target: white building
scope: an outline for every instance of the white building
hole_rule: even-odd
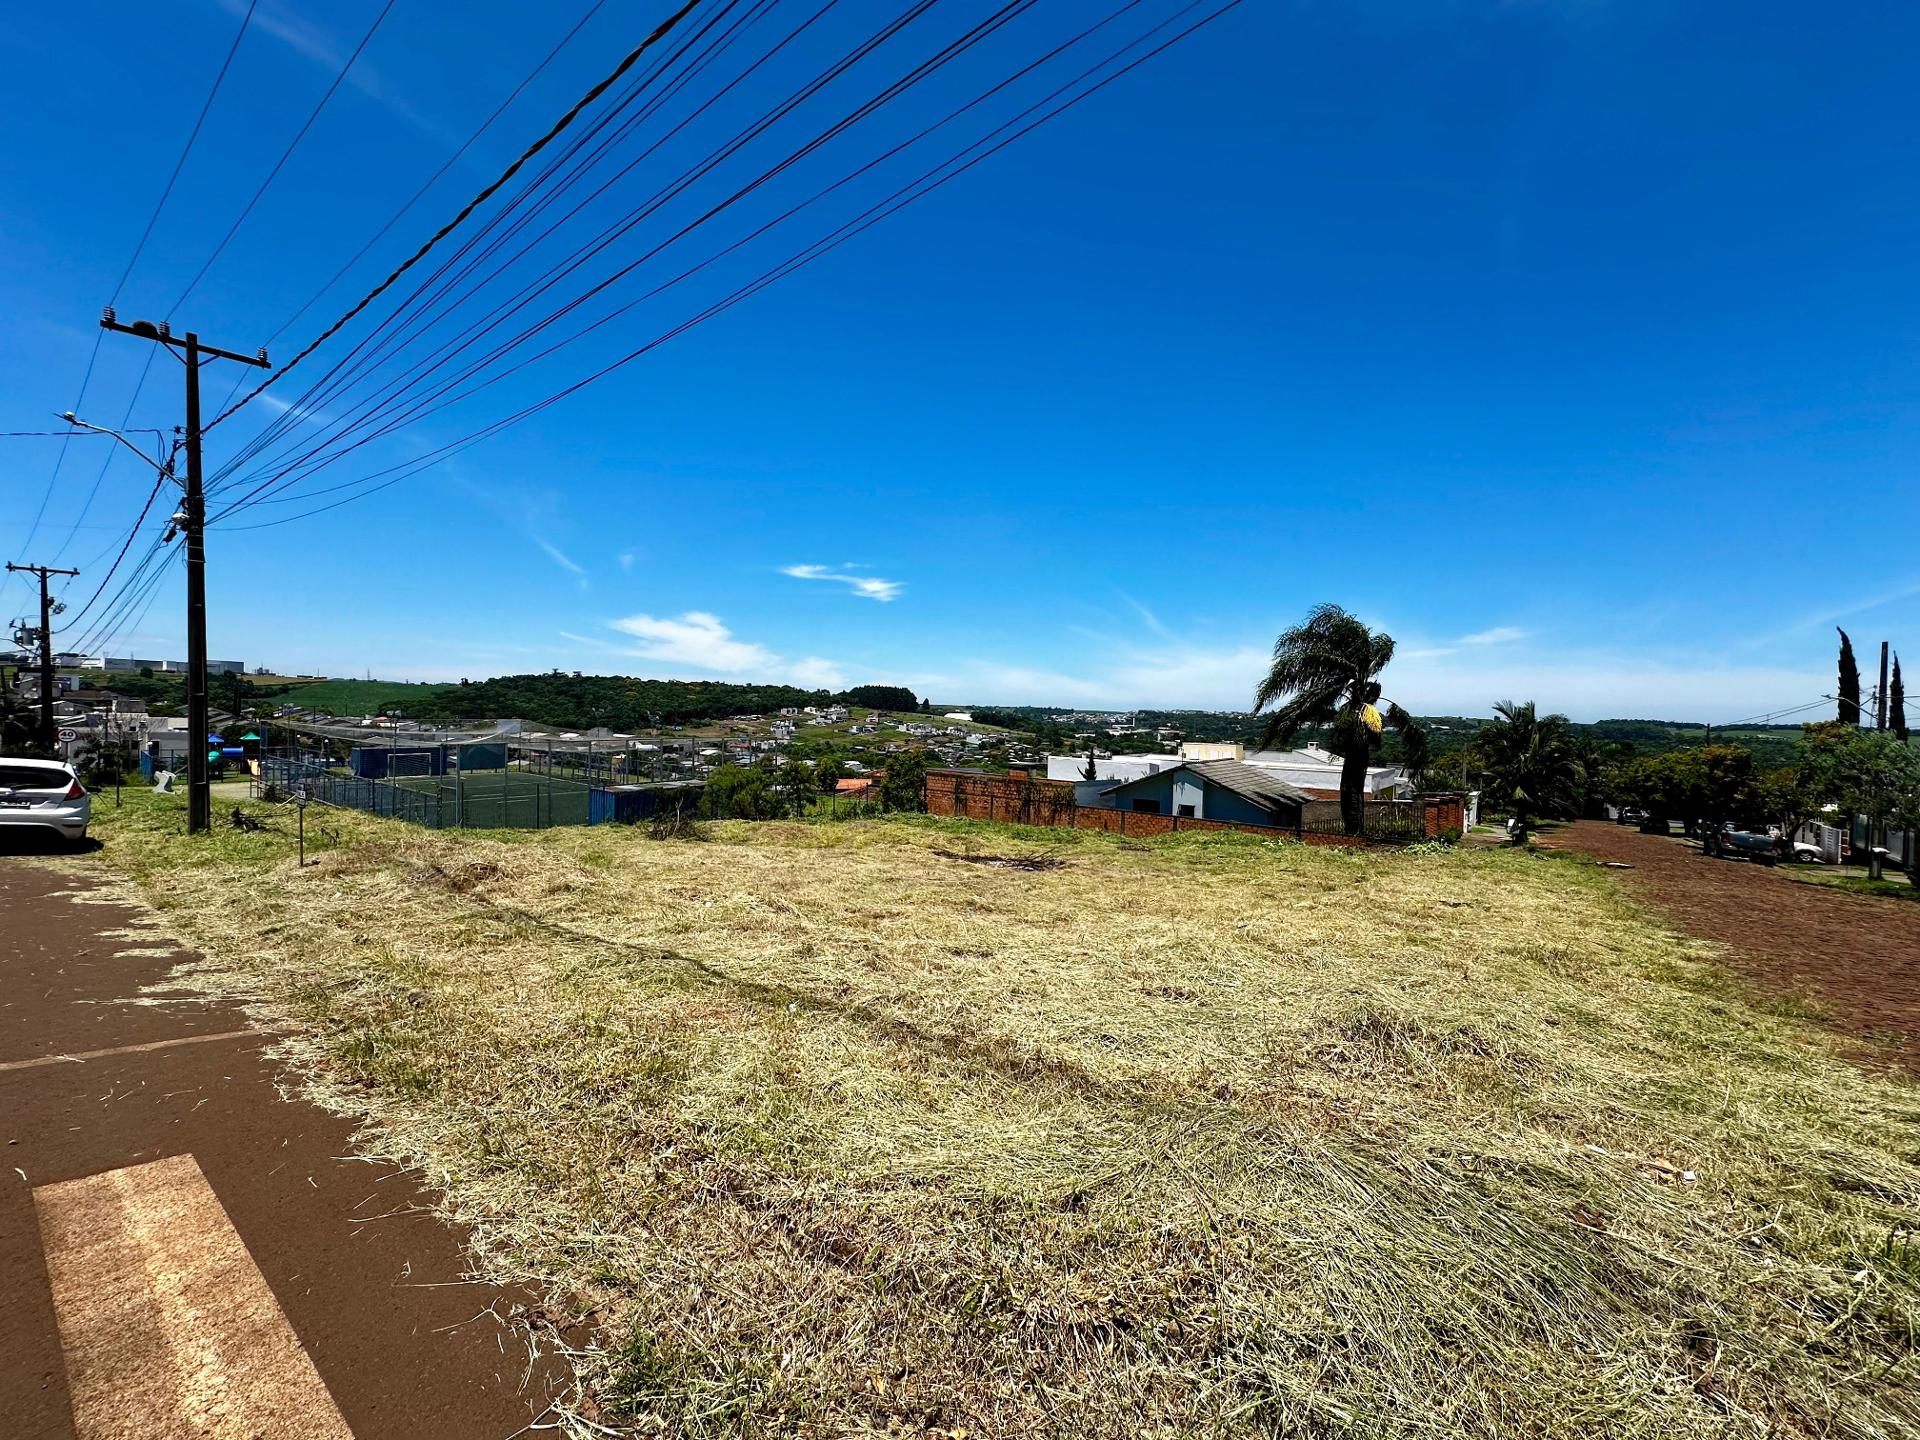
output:
[[[1110,782],[1135,780],[1197,760],[1239,760],[1316,799],[1338,798],[1342,765],[1341,758],[1315,745],[1287,751],[1246,751],[1243,745],[1231,742],[1188,742],[1176,753],[1120,755],[1095,759],[1095,780]],[[1368,799],[1394,799],[1412,791],[1400,766],[1370,766],[1363,791]],[[1086,781],[1086,755],[1047,755],[1046,775],[1049,780]]]

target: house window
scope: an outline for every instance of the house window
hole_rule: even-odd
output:
[[[1196,807],[1192,804],[1180,804],[1178,808],[1177,812],[1180,817],[1185,818],[1196,818]]]
[[[1130,801],[1132,810],[1139,813],[1160,814],[1160,803],[1157,799],[1145,798],[1135,798]]]

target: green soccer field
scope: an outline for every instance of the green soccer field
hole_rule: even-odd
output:
[[[588,822],[590,785],[568,777],[533,772],[488,770],[438,776],[389,777],[393,785],[437,795],[444,825],[458,824],[471,828],[531,828],[554,825],[583,825]]]

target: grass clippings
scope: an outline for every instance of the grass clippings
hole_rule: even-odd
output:
[[[1513,851],[1359,852],[1204,833],[1151,841],[925,820],[710,826],[710,844],[669,843],[610,827],[460,836],[341,814],[338,844],[300,870],[284,836],[228,830],[188,844],[177,798],[140,796],[103,820],[104,855],[207,954],[199,981],[253,1001],[301,1038],[292,1053],[314,1087],[370,1122],[370,1143],[423,1169],[497,1278],[538,1285],[600,1337],[582,1357],[597,1425],[621,1433],[689,1435],[1171,1436],[1920,1435],[1914,1348],[1920,1317],[1920,1107],[1912,1086],[1856,1070],[1806,1018],[1737,990],[1707,947],[1661,930],[1601,871]],[[1053,870],[954,863],[940,851],[990,852],[1071,859]]]

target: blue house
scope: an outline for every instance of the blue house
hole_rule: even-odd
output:
[[[1192,761],[1132,780],[1104,788],[1097,799],[1103,807],[1179,817],[1223,821],[1299,830],[1303,806],[1311,797],[1262,769],[1233,759]]]

